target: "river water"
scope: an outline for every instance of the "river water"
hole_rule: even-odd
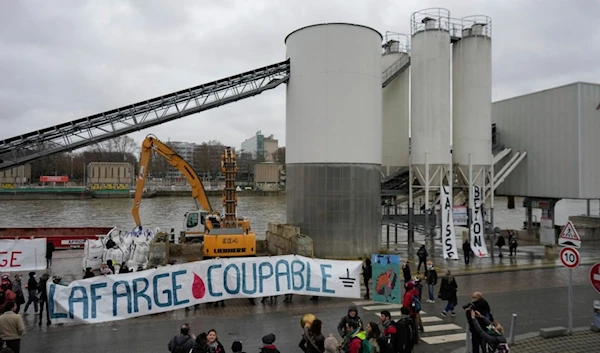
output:
[[[51,227],[86,226],[117,227],[126,230],[135,228],[131,213],[132,199],[84,199],[78,200],[4,201],[0,201],[0,227]],[[184,214],[195,207],[193,199],[186,197],[161,197],[142,200],[140,214],[144,228],[150,227],[154,230],[157,226],[165,231],[175,227],[176,233],[182,229]],[[286,218],[285,203],[285,196],[239,196],[238,215],[249,218],[258,238],[263,240],[269,222],[285,223]],[[507,209],[507,198],[497,197],[495,201],[495,225],[501,228],[522,229],[525,218],[525,210],[522,206],[522,198],[515,199],[516,208],[512,210]],[[580,215],[586,213],[586,200],[561,200],[556,207],[556,224],[565,225],[569,215]],[[599,215],[598,201],[591,201],[591,215]],[[220,211],[221,197],[211,197],[211,204]],[[534,216],[538,221],[541,215],[541,210],[534,210]]]

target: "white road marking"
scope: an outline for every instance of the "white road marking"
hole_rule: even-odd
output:
[[[440,322],[444,320],[438,317],[433,316],[423,317],[422,315],[421,319],[423,323],[438,322]]]
[[[381,305],[368,306],[362,308],[365,310],[371,311],[378,310],[382,310],[399,309],[403,307],[403,305],[401,304],[383,304]]]
[[[462,329],[460,326],[453,324],[443,324],[439,325],[425,326],[424,329],[425,333],[429,332],[433,332],[444,331]]]
[[[466,339],[466,333],[456,333],[458,334],[453,334],[437,336],[424,337],[420,338],[423,341],[431,345],[447,343],[461,341],[465,341]]]

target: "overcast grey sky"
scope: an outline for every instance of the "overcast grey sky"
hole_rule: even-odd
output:
[[[410,14],[425,7],[446,7],[455,18],[478,14],[490,15],[493,25],[493,99],[497,100],[576,81],[600,82],[600,22],[597,17],[600,12],[600,2],[596,0],[506,0],[497,1],[469,0],[410,1],[386,0],[276,0],[114,1],[15,1],[3,0],[0,4],[0,139],[118,107],[285,60],[284,36],[299,27],[322,22],[350,22],[370,26],[382,32],[389,31],[410,33]],[[198,142],[216,139],[235,147],[259,130],[280,139],[280,145],[285,144],[285,88],[280,87],[262,95],[181,119],[131,135],[139,142],[147,133],[154,133],[162,140]]]

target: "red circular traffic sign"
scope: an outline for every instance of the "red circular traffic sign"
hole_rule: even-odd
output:
[[[565,247],[560,252],[560,257],[562,264],[566,267],[570,269],[574,269],[575,268],[579,265],[580,261],[580,256],[577,250],[573,248]]]
[[[595,290],[599,292],[600,294],[600,263],[597,263],[591,267],[590,272],[590,279],[591,283]]]

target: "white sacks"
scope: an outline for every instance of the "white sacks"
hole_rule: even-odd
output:
[[[137,229],[131,232],[123,232],[115,228],[106,236],[101,237],[97,240],[86,240],[84,247],[83,268],[91,267],[94,270],[99,270],[102,263],[106,263],[108,260],[112,260],[117,273],[124,262],[131,269],[137,269],[139,266],[146,267],[148,260],[150,246],[149,245],[156,233],[149,229],[141,230]],[[107,249],[105,245],[110,235],[116,246],[111,249]]]

